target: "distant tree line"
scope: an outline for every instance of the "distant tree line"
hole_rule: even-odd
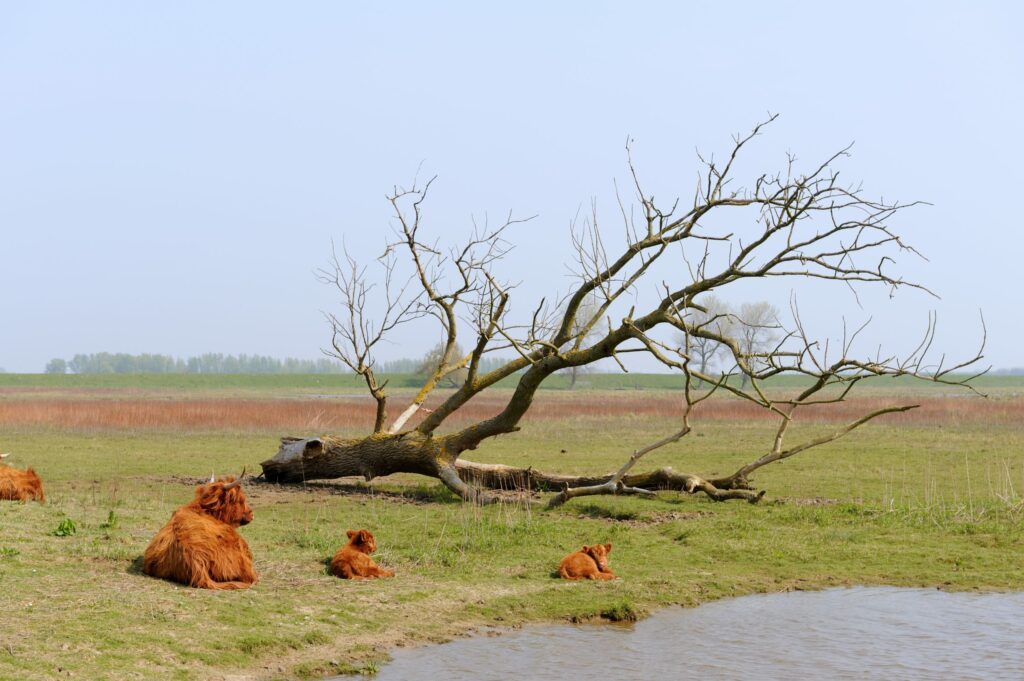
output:
[[[378,372],[385,374],[415,374],[422,363],[423,359],[407,358],[399,358],[401,359],[388,360],[380,362]]]
[[[439,344],[431,349],[421,358],[404,358],[382,361],[375,368],[376,372],[382,374],[406,374],[420,376],[428,374],[433,366],[435,366],[444,350],[444,344]],[[486,373],[502,366],[508,362],[508,357],[485,357],[481,358],[479,372]],[[465,370],[460,370],[452,373],[444,384],[449,386],[460,385],[464,378]],[[465,352],[461,346],[457,346],[454,354],[459,357],[465,356]]]
[[[56,358],[47,363],[44,371],[49,374],[63,374],[69,372],[79,374],[116,374],[139,373],[168,374],[172,373],[189,374],[337,374],[348,372],[339,362],[326,358],[311,360],[292,358],[282,359],[258,355],[230,355],[211,353],[185,358],[178,358],[167,355],[143,353],[138,355],[102,352],[89,354],[77,354],[70,360]]]
[[[87,354],[77,354],[71,359],[54,358],[46,364],[45,374],[121,374],[140,373],[163,374],[334,374],[349,373],[349,369],[336,360],[325,358],[311,360],[292,358],[281,359],[268,356],[254,355],[230,355],[211,353],[185,358],[179,358],[167,355],[144,353],[138,355],[102,352]],[[433,349],[423,358],[403,358],[382,362],[379,371],[383,374],[404,374],[417,375],[425,372],[424,367],[437,350]],[[507,358],[483,358],[480,370],[485,373],[507,362]]]

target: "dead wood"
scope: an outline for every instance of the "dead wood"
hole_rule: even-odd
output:
[[[856,340],[867,324],[833,342],[808,335],[793,296],[790,321],[783,322],[772,305],[742,306],[737,314],[716,303],[716,294],[739,282],[780,277],[797,286],[838,284],[847,292],[867,285],[932,294],[924,285],[904,279],[896,269],[899,258],[920,256],[895,229],[896,216],[917,204],[872,199],[857,185],[840,184],[837,164],[849,153],[846,148],[801,173],[790,156],[781,172],[753,176],[745,187],[734,185],[735,160],[775,116],[737,138],[722,162],[703,159],[692,204],[660,204],[644,192],[627,145],[628,167],[636,204],[632,209],[619,199],[626,242],[613,249],[606,244],[595,203],[588,218],[571,226],[575,282],[565,298],[547,297],[512,316],[513,284],[500,278],[496,270],[511,246],[505,236],[518,221],[510,215],[496,226],[476,225],[464,243],[445,250],[424,236],[423,206],[433,182],[392,191],[394,236],[378,259],[381,274],[373,279],[347,252],[320,276],[340,292],[341,313],[328,315],[332,331],[331,353],[362,377],[377,406],[373,433],[364,438],[285,438],[277,455],[262,464],[267,480],[289,482],[359,475],[369,479],[393,473],[415,473],[436,478],[466,501],[493,501],[484,489],[524,489],[555,492],[551,506],[598,493],[652,496],[657,489],[702,492],[715,500],[740,499],[755,503],[765,492],[752,489],[750,476],[761,467],[832,442],[876,418],[915,408],[913,404],[893,404],[869,411],[829,434],[787,446],[790,426],[810,407],[840,404],[863,380],[880,377],[909,377],[971,389],[967,372],[983,355],[950,365],[929,360],[936,320],[930,314],[920,346],[906,354],[859,355]],[[516,432],[538,389],[549,376],[610,360],[620,363],[626,353],[645,353],[680,375],[685,388],[680,421],[655,442],[635,448],[617,472],[602,476],[566,476],[467,462],[460,456],[497,436]],[[678,441],[692,431],[693,407],[720,391],[757,406],[778,421],[771,442],[751,445],[750,461],[731,475],[713,480],[663,469],[637,475],[630,472],[644,454]],[[397,326],[422,318],[434,319],[443,340],[438,359],[414,398],[389,427],[387,382],[375,376],[374,351]],[[436,435],[449,417],[480,393],[513,376],[516,384],[501,412],[448,435]],[[441,380],[465,372],[464,382],[412,429],[405,428]],[[651,283],[653,264],[669,261],[674,279],[662,282],[653,300],[637,295],[640,284]],[[785,376],[805,379],[797,395],[778,390],[774,379]],[[485,372],[483,358],[504,351],[514,356]],[[459,351],[459,336],[474,339],[467,355]],[[665,342],[666,333],[674,334],[679,343]]]

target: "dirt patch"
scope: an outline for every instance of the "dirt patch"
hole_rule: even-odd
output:
[[[623,525],[629,527],[649,527],[675,521],[687,521],[715,515],[713,511],[691,511],[685,512],[675,511],[631,514],[627,515],[616,515],[612,513],[601,515],[594,513],[592,508],[576,517],[583,519],[586,518],[603,520],[607,522]]]
[[[796,506],[829,506],[841,503],[838,499],[819,497],[779,497],[774,499],[774,503],[791,505]]]
[[[714,515],[713,511],[699,511],[681,512],[674,511],[670,512],[658,512],[647,515],[651,520],[651,524],[657,524],[679,520],[693,520]]]

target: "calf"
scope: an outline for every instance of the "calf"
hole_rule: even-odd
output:
[[[588,546],[583,546],[581,550],[574,552],[563,558],[559,565],[558,572],[561,578],[569,580],[589,579],[596,580],[611,580],[616,578],[609,568],[607,556],[612,550],[611,543]]]
[[[376,549],[376,544],[373,535],[367,530],[363,529],[358,531],[348,530],[349,542],[338,550],[332,559],[330,566],[330,570],[333,575],[347,579],[369,579],[381,577],[394,577],[394,571],[378,567],[370,556]]]
[[[235,528],[253,521],[253,513],[240,486],[243,474],[237,480],[232,476],[224,476],[197,487],[193,501],[175,511],[170,520],[155,536],[145,551],[142,570],[145,574],[198,588],[224,590],[249,588],[258,581],[250,548]]]

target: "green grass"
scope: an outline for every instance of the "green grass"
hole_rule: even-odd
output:
[[[177,506],[189,500],[197,479],[255,466],[276,451],[278,432],[229,432],[5,430],[2,448],[17,453],[16,465],[34,465],[45,481],[48,504],[0,503],[0,590],[8,623],[0,647],[0,678],[50,679],[69,671],[76,678],[214,679],[234,673],[257,679],[307,678],[375,670],[395,645],[438,641],[482,625],[512,626],[535,621],[632,620],[666,604],[694,605],[712,599],[758,592],[852,584],[936,586],[952,589],[1024,589],[1024,510],[1024,425],[951,428],[869,425],[845,439],[760,471],[754,481],[769,492],[762,504],[714,503],[704,497],[662,492],[655,501],[618,496],[578,499],[553,512],[514,502],[482,508],[458,502],[435,482],[412,476],[301,487],[246,485],[256,521],[240,530],[252,546],[261,581],[253,590],[217,593],[190,589],[139,575],[136,563],[149,540]],[[471,457],[569,473],[613,470],[634,447],[664,434],[672,424],[649,419],[622,417],[529,423],[521,433],[489,442]],[[771,424],[714,423],[642,460],[640,469],[665,465],[709,475],[728,473],[760,452],[771,433]],[[399,573],[393,580],[346,582],[328,575],[324,563],[344,540],[346,528],[370,528],[378,538],[378,561]],[[612,542],[611,567],[622,579],[599,583],[566,583],[550,576],[560,558],[582,544]],[[52,533],[64,520],[73,520],[77,532],[64,537]],[[793,433],[793,441],[817,431],[807,426]]]
[[[74,521],[70,518],[64,517],[66,518],[61,519],[56,528],[51,533],[53,536],[62,537],[74,536],[77,532],[77,527]]]

